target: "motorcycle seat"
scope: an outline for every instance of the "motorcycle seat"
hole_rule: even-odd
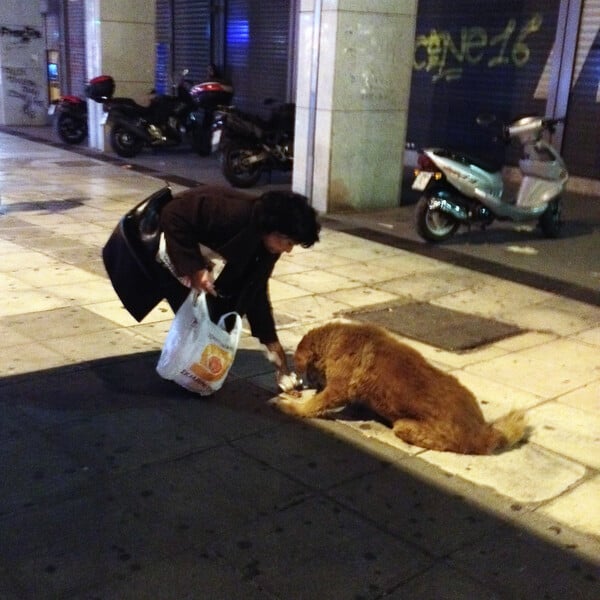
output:
[[[108,104],[111,109],[115,108],[122,111],[127,114],[139,115],[147,118],[151,116],[151,107],[139,104],[131,98],[125,97],[115,97],[110,100]]]
[[[109,103],[114,104],[122,105],[126,105],[138,107],[141,106],[136,103],[132,98],[124,97],[114,97],[109,100]]]

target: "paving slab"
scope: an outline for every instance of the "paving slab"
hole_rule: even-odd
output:
[[[531,441],[537,444],[594,469],[598,471],[600,467],[600,415],[558,402],[548,402],[534,408],[530,412],[531,418],[537,425],[531,435]]]
[[[500,527],[493,536],[489,536],[452,555],[450,564],[460,570],[464,569],[471,573],[477,573],[477,579],[482,583],[498,591],[504,598],[543,598],[558,600],[562,598],[575,600],[596,598],[598,590],[598,571],[595,565],[570,558],[558,549],[542,542],[525,532],[515,533],[512,527]]]
[[[157,377],[155,366],[172,314],[163,303],[141,324],[127,317],[111,292],[99,252],[122,213],[164,184],[165,175],[181,170],[175,190],[184,189],[190,171],[205,181],[219,181],[218,161],[178,154],[142,156],[144,173],[132,163],[49,144],[39,144],[0,132],[0,332],[4,346],[0,369],[0,474],[6,483],[0,494],[0,599],[5,600],[65,600],[175,598],[355,599],[410,598],[599,598],[598,466],[595,462],[600,318],[596,289],[576,282],[586,273],[568,263],[579,238],[553,241],[547,266],[560,266],[565,276],[536,261],[540,273],[525,272],[544,252],[530,234],[510,233],[505,243],[529,245],[540,252],[530,256],[505,251],[502,232],[435,248],[397,236],[399,221],[378,223],[378,215],[363,216],[360,226],[326,220],[319,246],[284,256],[274,273],[272,299],[282,342],[290,356],[304,332],[349,310],[370,306],[375,300],[424,302],[509,323],[531,331],[467,352],[451,352],[403,338],[437,366],[456,375],[476,393],[487,419],[493,419],[518,406],[527,412],[536,433],[528,444],[498,457],[464,457],[428,452],[400,443],[382,423],[346,412],[343,420],[292,420],[267,404],[277,392],[272,366],[246,328],[233,370],[219,395],[203,399]],[[290,186],[277,181],[253,192]]]

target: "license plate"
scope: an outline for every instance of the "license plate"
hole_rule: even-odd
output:
[[[54,104],[50,104],[48,108],[48,115],[51,116],[55,113],[56,107],[56,105]]]
[[[100,120],[100,123],[102,126],[106,124],[108,117],[108,113],[103,113]]]
[[[222,129],[215,129],[212,133],[212,138],[211,142],[212,150],[213,152],[217,151],[220,143],[222,133]]]
[[[419,191],[423,191],[427,186],[429,182],[433,175],[433,173],[428,171],[420,171],[416,177],[412,185],[412,189]]]

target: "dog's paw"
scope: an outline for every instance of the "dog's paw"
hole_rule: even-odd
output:
[[[284,392],[269,400],[269,404],[281,411],[288,414],[297,415],[301,414],[300,409],[304,403],[311,399],[316,394],[316,390],[312,389],[307,389],[299,391],[295,390],[288,392]]]

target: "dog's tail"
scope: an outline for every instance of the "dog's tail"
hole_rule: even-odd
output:
[[[492,453],[510,448],[526,438],[528,434],[528,429],[524,412],[522,411],[513,411],[502,417],[491,424],[491,429],[490,444],[487,452]]]

